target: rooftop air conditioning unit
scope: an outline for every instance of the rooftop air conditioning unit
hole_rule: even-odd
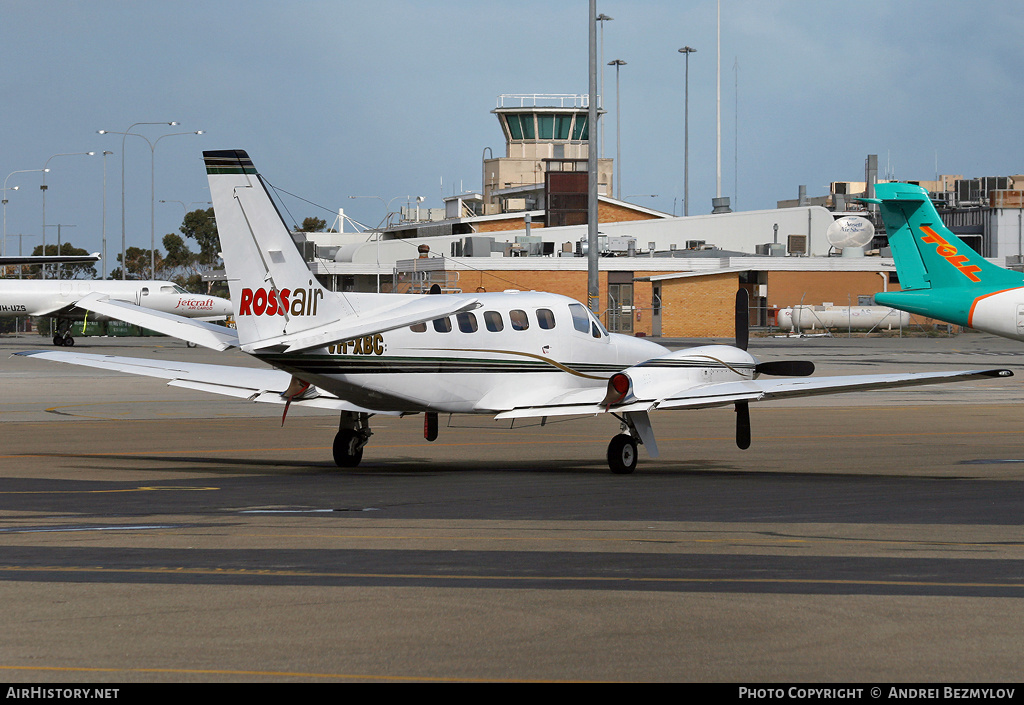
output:
[[[792,255],[807,255],[807,236],[793,234],[788,236],[787,241],[787,246],[788,252]]]

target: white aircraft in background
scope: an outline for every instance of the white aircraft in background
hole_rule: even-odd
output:
[[[57,318],[58,327],[52,343],[57,346],[74,346],[71,327],[75,321],[116,319],[124,320],[132,316],[132,309],[118,307],[123,303],[130,303],[136,308],[204,321],[221,320],[232,314],[231,302],[226,299],[190,293],[171,281],[71,280],[41,280],[7,279],[0,281],[0,317],[31,316]]]
[[[339,410],[340,422],[332,450],[338,466],[357,466],[370,435],[370,416],[425,413],[424,437],[436,439],[438,413],[486,414],[501,419],[571,415],[613,414],[621,423],[621,432],[611,440],[607,455],[612,472],[629,473],[636,468],[638,444],[653,457],[659,455],[649,414],[657,410],[736,406],[738,446],[750,446],[749,402],[771,399],[957,381],[1012,374],[1008,369],[809,378],[814,366],[806,362],[759,362],[746,351],[746,292],[737,296],[737,346],[709,345],[673,351],[647,340],[609,333],[585,306],[565,296],[535,292],[421,295],[329,292],[317,283],[297,249],[259,174],[244,151],[204,152],[238,333],[122,304],[149,328],[175,327],[180,338],[220,350],[233,345],[277,368],[265,370],[57,351],[30,351],[17,354],[167,379],[168,384],[255,401],[284,404],[283,423],[290,404]],[[761,375],[799,375],[797,379],[762,380]]]

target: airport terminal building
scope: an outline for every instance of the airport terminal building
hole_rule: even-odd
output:
[[[753,326],[773,326],[777,310],[800,305],[870,306],[874,293],[900,288],[892,259],[887,256],[883,229],[877,215],[855,199],[870,195],[877,178],[877,158],[867,157],[864,182],[833,182],[829,196],[809,198],[804,194],[771,210],[732,212],[724,198],[711,213],[680,218],[613,197],[614,160],[598,159],[600,316],[610,331],[655,336],[727,338],[733,335],[733,298],[738,287],[749,290]],[[549,291],[587,301],[587,95],[504,95],[494,110],[506,142],[505,157],[483,156],[481,191],[447,197],[444,210],[405,206],[380,230],[355,233],[296,233],[296,237],[318,279],[338,291],[465,292],[515,289]],[[947,204],[948,225],[984,255],[1003,265],[1024,263],[1023,191],[1013,191],[1014,182],[1024,188],[1024,177],[979,181],[944,175],[939,182],[919,182]],[[839,249],[829,240],[828,229],[839,217],[857,214],[875,222],[877,237],[864,247]]]

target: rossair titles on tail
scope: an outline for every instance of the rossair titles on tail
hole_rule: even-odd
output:
[[[208,330],[185,321],[175,336],[211,347],[237,346],[268,364],[268,369],[166,362],[124,357],[41,351],[20,354],[64,362],[168,379],[170,385],[283,406],[282,423],[292,404],[339,411],[339,428],[334,441],[334,461],[341,466],[357,465],[371,436],[370,419],[375,415],[425,414],[424,437],[432,441],[438,436],[438,414],[483,414],[501,419],[610,414],[620,422],[620,431],[608,444],[607,459],[612,472],[633,472],[641,444],[651,457],[659,456],[651,416],[653,411],[733,406],[736,412],[736,444],[745,449],[751,442],[749,403],[763,400],[1009,376],[1009,370],[981,370],[811,378],[812,363],[780,361],[762,363],[747,352],[746,291],[738,293],[736,345],[708,345],[673,351],[648,340],[610,333],[581,303],[565,296],[540,292],[416,295],[336,292],[325,290],[310,273],[255,166],[244,151],[230,150],[204,153],[238,333],[211,339]],[[575,457],[580,449],[566,446],[563,454]]]
[[[879,293],[874,297],[878,304],[1019,340],[1024,340],[1024,275],[997,266],[989,262],[944,226],[925,189],[917,185],[902,183],[876,184],[876,199],[861,199],[879,205],[896,265],[901,291]]]

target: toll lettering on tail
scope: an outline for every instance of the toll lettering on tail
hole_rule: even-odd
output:
[[[936,244],[936,253],[952,265],[972,282],[980,282],[981,280],[975,272],[982,272],[981,267],[967,263],[969,258],[965,255],[958,254],[958,249],[950,243],[929,226],[923,225],[919,229],[926,235],[920,239],[923,243]]]

